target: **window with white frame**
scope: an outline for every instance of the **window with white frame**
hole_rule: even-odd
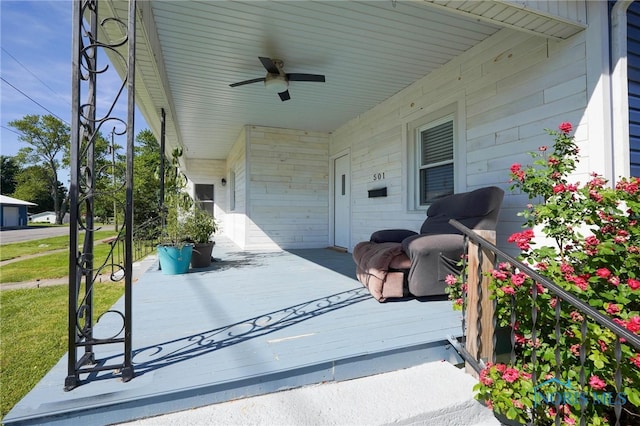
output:
[[[416,207],[427,206],[437,199],[454,193],[454,146],[455,134],[454,117],[451,115],[417,128],[415,137],[416,145],[415,151],[417,163],[416,168]]]
[[[213,218],[214,214],[214,185],[206,184],[195,184],[195,196],[198,206],[203,210],[209,213]]]

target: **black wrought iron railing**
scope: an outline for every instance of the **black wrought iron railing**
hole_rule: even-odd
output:
[[[499,361],[509,365],[524,358],[530,371],[532,390],[549,381],[549,377],[567,377],[568,370],[581,390],[590,386],[586,365],[592,363],[613,371],[616,393],[621,394],[630,386],[628,376],[630,362],[622,354],[640,353],[640,337],[609,316],[596,309],[588,303],[550,280],[531,267],[498,248],[494,243],[453,219],[451,224],[465,235],[466,254],[462,280],[467,286],[466,296],[463,302],[462,339],[449,338],[470,368],[479,373],[488,366]],[[488,286],[489,276],[504,261],[512,268],[531,278],[527,304],[531,307],[527,315],[519,315],[515,305],[523,303],[512,294],[509,307],[497,306],[495,295],[491,294]],[[626,412],[625,421],[621,423],[623,404],[611,403],[611,410],[615,418],[608,419],[611,424],[640,424],[639,414]],[[554,424],[565,424],[562,408],[571,402],[556,398],[547,402],[556,409]],[[610,336],[608,345],[591,332],[595,323]],[[586,401],[580,401],[579,424],[588,424],[584,414]],[[529,410],[530,417],[527,423],[534,425],[541,424],[536,417],[536,410]],[[594,344],[601,344],[601,354],[594,359],[594,353],[587,348]],[[567,318],[568,311],[574,324],[575,333],[569,330]],[[569,333],[576,344],[567,347],[565,338]],[[525,336],[519,335],[518,330],[524,328],[531,331]],[[524,327],[522,321],[526,319],[531,323]],[[573,360],[574,364],[566,362],[568,358]],[[498,319],[498,307],[502,316]],[[550,310],[549,301],[554,301]],[[544,302],[540,297],[544,293]],[[507,327],[501,327],[507,321]]]
[[[150,219],[133,229],[132,254],[132,261],[135,262],[144,258],[154,252],[161,239],[162,225],[162,221],[160,216]],[[121,281],[124,277],[125,250],[126,236],[122,229],[119,234],[102,241],[108,243],[111,247],[108,255],[103,264],[99,266],[97,273],[101,275],[109,273],[111,281]]]

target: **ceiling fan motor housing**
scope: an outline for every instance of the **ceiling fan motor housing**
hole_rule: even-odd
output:
[[[280,74],[275,74],[267,73],[264,82],[265,87],[270,91],[278,93],[286,91],[288,88],[288,83],[285,76]]]

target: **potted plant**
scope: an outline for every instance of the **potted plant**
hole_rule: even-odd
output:
[[[208,267],[211,263],[211,255],[213,247],[216,243],[212,240],[212,236],[218,229],[218,225],[216,220],[207,212],[200,208],[196,207],[187,217],[184,224],[185,228],[185,232],[188,237],[188,240],[194,243],[194,247],[191,262],[192,268],[199,268]]]
[[[186,177],[179,169],[179,160],[183,151],[179,148],[175,148],[172,153],[172,162],[165,171],[165,209],[163,213],[165,221],[162,241],[157,247],[158,257],[163,274],[180,274],[188,272],[194,245],[186,241],[185,223],[180,216],[181,212],[186,211],[191,207],[192,201],[188,194],[183,191],[187,182]]]

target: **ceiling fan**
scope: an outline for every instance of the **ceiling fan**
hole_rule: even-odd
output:
[[[230,88],[259,82],[264,82],[265,87],[270,90],[277,92],[282,101],[286,101],[290,99],[288,88],[289,81],[324,82],[325,82],[325,76],[316,74],[294,73],[286,73],[282,70],[284,64],[282,60],[263,57],[258,57],[262,64],[267,71],[267,75],[262,78],[257,78],[230,84]]]

